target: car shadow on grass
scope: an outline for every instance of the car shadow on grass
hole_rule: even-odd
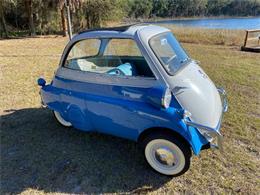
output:
[[[0,193],[19,193],[29,189],[35,189],[47,192],[82,193],[141,193],[152,190],[156,190],[172,178],[157,174],[147,165],[141,152],[136,143],[111,136],[94,133],[88,133],[77,130],[73,128],[65,128],[60,126],[54,119],[52,114],[49,110],[40,108],[30,108],[18,110],[5,110],[1,118],[1,189]]]

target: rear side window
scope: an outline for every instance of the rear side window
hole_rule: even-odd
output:
[[[76,59],[78,59],[92,56],[96,56],[98,54],[101,42],[99,39],[86,39],[81,41],[80,41],[75,44],[72,48],[68,55],[67,60]]]

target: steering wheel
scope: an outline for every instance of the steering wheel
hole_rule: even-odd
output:
[[[121,70],[119,68],[116,68],[109,70],[107,73],[111,75],[125,76],[125,73]]]

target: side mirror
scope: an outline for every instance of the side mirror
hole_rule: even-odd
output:
[[[38,85],[42,87],[44,87],[46,83],[45,79],[43,78],[39,78],[37,81]]]
[[[172,94],[170,89],[168,88],[153,88],[149,90],[147,94],[147,101],[154,106],[158,108],[163,108],[167,109],[170,105],[172,97]]]

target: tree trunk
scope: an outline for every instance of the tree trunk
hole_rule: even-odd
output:
[[[69,3],[68,5],[66,0],[66,6],[67,20],[68,32],[70,41],[72,38],[72,30],[71,19],[70,8]]]
[[[25,3],[27,13],[30,31],[30,35],[33,35],[34,37],[35,33],[35,28],[33,18],[33,7],[32,0],[26,0]]]
[[[67,36],[68,35],[67,31],[68,33],[67,29],[67,25],[66,14],[65,6],[64,5],[60,11],[61,16],[62,26],[63,36]]]
[[[2,26],[3,30],[3,34],[4,32],[6,39],[8,36],[8,34],[5,20],[3,8],[3,4],[2,0],[0,0],[0,16],[1,20],[0,22],[0,26]],[[2,29],[1,31],[1,36],[2,34]]]

